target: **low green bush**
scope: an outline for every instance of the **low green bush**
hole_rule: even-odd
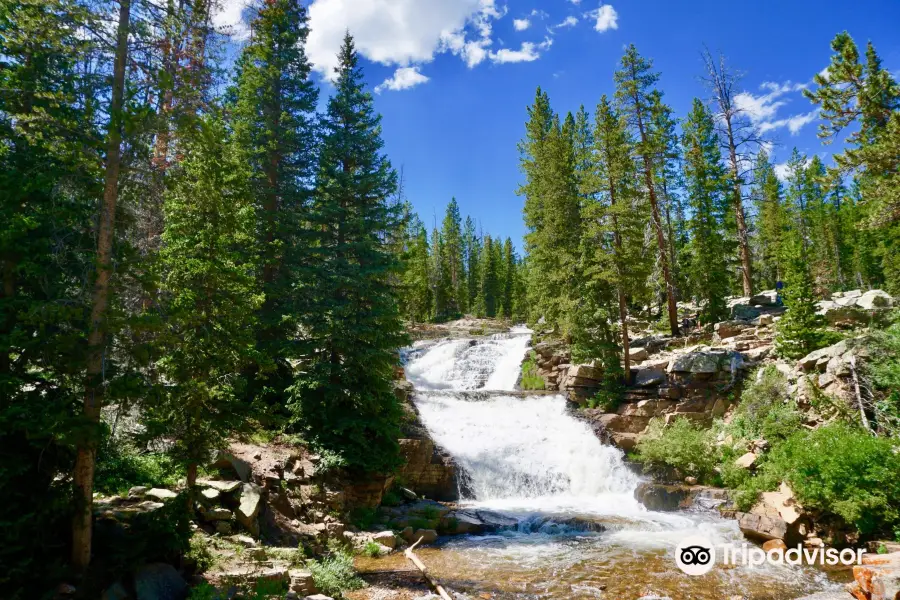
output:
[[[787,378],[773,366],[767,366],[744,390],[730,422],[724,429],[725,433],[731,435],[736,440],[752,440],[762,438],[773,444],[778,441],[786,439],[795,433],[801,425],[801,416],[789,394]]]
[[[523,363],[521,368],[522,374],[520,386],[523,390],[545,390],[545,383],[543,379],[538,373],[535,352],[531,351],[526,359]]]
[[[95,490],[106,495],[126,493],[132,486],[165,487],[174,487],[185,475],[184,468],[167,454],[142,452],[130,444],[105,439],[98,453],[95,475]]]
[[[644,464],[646,469],[651,471],[672,468],[676,469],[683,475],[696,477],[700,480],[709,480],[713,475],[717,457],[713,441],[712,432],[696,426],[686,419],[678,419],[667,427],[660,420],[654,419],[650,424],[648,431],[637,447],[636,458]]]
[[[362,551],[362,554],[372,558],[376,558],[380,556],[381,550],[380,545],[373,541],[368,541]]]
[[[900,458],[896,442],[885,438],[876,437],[861,429],[840,422],[836,422],[812,431],[801,431],[774,447],[760,469],[761,487],[772,487],[782,480],[788,482],[801,504],[808,508],[823,510],[837,514],[863,534],[891,531],[894,526],[900,524]]]
[[[311,560],[307,562],[307,567],[310,571],[316,586],[320,592],[328,596],[340,597],[343,592],[356,590],[365,586],[364,582],[358,577],[353,565],[353,558],[351,554],[344,550],[333,551],[328,557],[321,560]]]
[[[376,509],[365,507],[358,507],[351,512],[351,523],[359,529],[364,530],[369,529],[375,522],[378,514]]]

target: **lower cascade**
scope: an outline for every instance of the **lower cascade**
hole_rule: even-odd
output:
[[[464,506],[498,512],[519,522],[518,527],[492,535],[454,537],[427,552],[429,568],[447,582],[458,582],[457,598],[562,599],[601,598],[705,598],[788,599],[834,587],[822,572],[809,568],[770,566],[716,568],[706,575],[694,577],[681,572],[675,564],[674,549],[682,540],[699,533],[716,545],[742,546],[745,542],[735,523],[703,510],[666,513],[648,511],[633,496],[642,477],[625,463],[623,451],[600,442],[588,425],[572,414],[563,395],[510,393],[516,389],[521,363],[529,348],[531,331],[520,327],[492,337],[421,342],[405,352],[407,376],[416,388],[415,404],[434,441],[452,455],[463,471],[461,486]]]

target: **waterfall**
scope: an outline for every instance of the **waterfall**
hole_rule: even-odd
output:
[[[530,331],[522,327],[484,340],[453,339],[415,350],[409,355],[406,372],[417,390],[415,401],[424,423],[437,443],[449,452],[463,469],[467,490],[479,504],[501,508],[549,511],[574,511],[604,514],[640,513],[643,509],[632,496],[639,479],[624,465],[622,451],[601,443],[586,424],[567,413],[565,397],[558,395],[536,395],[523,398],[502,394],[515,388],[520,365],[528,349]],[[491,393],[483,400],[473,402],[468,394],[453,395],[453,391],[479,390]]]

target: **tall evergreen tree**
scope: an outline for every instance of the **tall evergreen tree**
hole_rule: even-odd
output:
[[[777,282],[782,280],[783,272],[781,260],[783,256],[782,249],[786,224],[786,217],[781,184],[767,154],[764,150],[759,152],[756,158],[754,170],[754,179],[751,190],[757,213],[757,237],[759,245],[756,253],[758,268],[756,272],[763,287],[769,289],[774,288]]]
[[[701,321],[705,324],[715,323],[727,316],[727,308],[725,300],[729,293],[729,280],[723,259],[725,244],[723,232],[724,209],[727,204],[723,193],[726,180],[726,172],[721,160],[713,117],[701,100],[695,99],[684,125],[685,171],[686,184],[692,210],[690,221],[691,234],[689,275],[701,304]]]
[[[274,393],[278,399],[291,382],[289,360],[296,359],[296,332],[303,313],[311,308],[302,304],[308,297],[297,293],[308,258],[305,253],[309,243],[305,231],[305,221],[312,191],[317,146],[315,112],[319,94],[310,77],[311,67],[304,50],[308,32],[306,9],[296,0],[274,0],[257,5],[252,25],[252,35],[238,60],[236,82],[230,93],[232,100],[231,113],[236,143],[245,149],[250,168],[251,183],[258,214],[258,240],[263,260],[259,276],[266,301],[259,313],[258,337],[264,368],[277,367],[282,376],[277,382],[265,382],[262,376],[255,387],[275,385]],[[253,389],[254,397],[262,391]]]
[[[430,269],[428,235],[424,225],[418,217],[413,217],[408,226],[409,241],[403,278],[403,313],[405,317],[414,323],[418,321],[426,321],[431,317],[432,301],[432,292],[430,284]]]
[[[467,305],[469,311],[475,312],[480,281],[480,263],[481,243],[480,239],[476,233],[475,222],[471,217],[467,217],[465,223],[463,234],[464,245],[465,249],[465,257]]]
[[[464,268],[463,245],[461,226],[461,217],[457,201],[454,196],[448,204],[442,227],[443,252],[442,259],[448,279],[449,289],[447,290],[448,312],[454,315],[466,311],[468,300]]]
[[[513,310],[514,294],[516,278],[516,266],[515,253],[511,239],[507,237],[503,245],[503,253],[504,275],[502,284],[501,305],[501,316],[510,320],[513,316]]]
[[[616,91],[616,99],[624,116],[635,133],[634,160],[638,163],[643,176],[645,189],[648,196],[652,221],[656,236],[659,262],[665,287],[669,325],[672,336],[679,334],[679,326],[676,301],[668,248],[655,179],[655,163],[657,155],[660,151],[658,140],[651,130],[651,112],[656,83],[659,78],[658,74],[652,71],[652,63],[639,55],[634,45],[630,44],[622,58],[620,70],[615,73]]]
[[[363,76],[352,38],[348,34],[343,41],[336,70],[335,88],[322,123],[323,140],[310,223],[317,240],[309,292],[321,308],[306,317],[303,368],[306,375],[295,382],[293,389],[298,428],[317,446],[351,467],[388,473],[399,461],[397,440],[400,409],[390,383],[397,363],[396,349],[405,342],[394,289],[389,285],[389,276],[398,269],[398,260],[384,241],[400,224],[396,208],[389,200],[396,190],[397,175],[382,152],[380,117],[375,113],[371,94],[364,89]]]
[[[166,223],[160,260],[162,289],[167,317],[165,329],[159,340],[163,349],[159,367],[168,384],[161,401],[148,404],[145,421],[151,432],[174,441],[170,452],[187,467],[188,496],[193,496],[198,467],[229,434],[238,429],[243,419],[239,397],[241,378],[234,375],[255,359],[254,314],[263,302],[261,287],[255,279],[257,246],[254,236],[255,219],[246,158],[236,145],[227,143],[225,124],[213,117],[205,117],[191,136],[182,132],[182,158],[164,206]]]
[[[777,325],[776,332],[775,349],[779,355],[789,358],[799,358],[820,347],[822,338],[822,318],[816,314],[817,309],[812,276],[806,256],[806,252],[799,228],[795,224],[789,231],[785,239],[783,263],[785,271],[783,297],[787,311]]]

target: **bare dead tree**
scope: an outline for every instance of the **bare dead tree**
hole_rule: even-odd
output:
[[[762,145],[762,139],[759,131],[736,101],[736,97],[740,92],[741,73],[729,68],[723,55],[714,58],[708,49],[704,48],[702,53],[707,75],[703,79],[712,96],[711,101],[716,119],[716,125],[723,151],[727,158],[732,184],[732,205],[736,220],[742,275],[743,294],[750,296],[753,292],[752,273],[752,259],[746,215],[743,205],[744,176],[752,157]]]

